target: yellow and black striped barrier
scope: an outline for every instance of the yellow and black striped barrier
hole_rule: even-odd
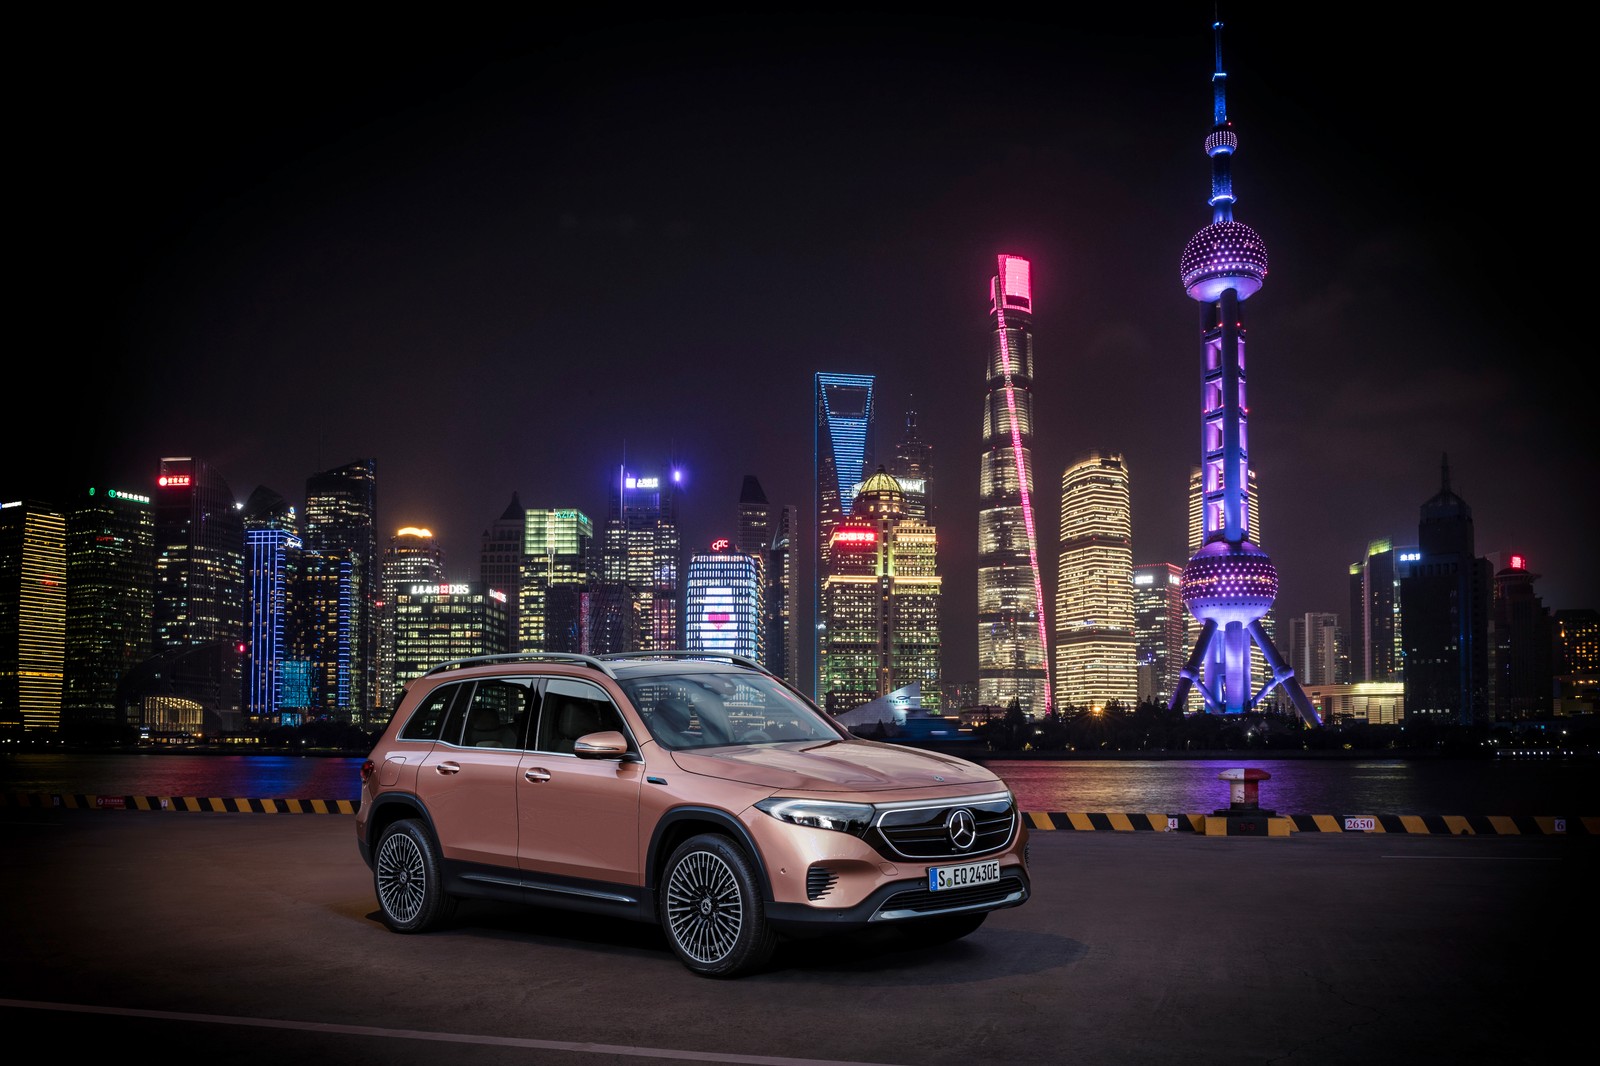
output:
[[[232,813],[342,814],[349,815],[357,812],[359,800],[223,798],[150,796],[118,796],[75,794],[0,793],[0,807],[44,809],[121,810]]]
[[[1278,815],[1267,812],[1235,812],[1225,815],[1196,813],[1080,812],[1027,812],[1024,817],[1033,831],[1190,832],[1205,835],[1251,835],[1284,836],[1294,833],[1446,835],[1457,836],[1600,836],[1600,816],[1356,815]],[[165,811],[203,813],[316,814],[354,815],[360,807],[360,800],[138,796],[116,796],[84,794],[0,793],[0,808]]]
[[[1600,816],[1567,817],[1555,816],[1358,815],[1273,815],[1236,812],[1223,816],[1213,814],[1032,812],[1025,815],[1032,830],[1143,832],[1193,832],[1205,835],[1286,835],[1299,832],[1326,833],[1507,836],[1514,835],[1600,836]]]

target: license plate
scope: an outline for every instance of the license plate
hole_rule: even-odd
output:
[[[953,866],[933,867],[928,870],[928,891],[937,891],[969,887],[997,882],[1000,878],[1000,867],[998,859],[983,862]]]

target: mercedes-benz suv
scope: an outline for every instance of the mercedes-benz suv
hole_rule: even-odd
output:
[[[660,652],[599,656],[524,654],[479,657],[442,664],[408,683],[387,728],[361,769],[362,791],[354,828],[387,927],[412,934],[439,927],[460,898],[476,897],[588,912],[660,925],[677,956],[695,974],[728,978],[765,965],[779,939],[894,925],[922,944],[948,941],[975,932],[991,911],[1023,904],[1030,897],[1026,824],[1004,782],[973,761],[855,736],[759,664],[736,656]]]

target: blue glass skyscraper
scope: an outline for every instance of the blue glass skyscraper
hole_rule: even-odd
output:
[[[813,619],[821,623],[820,591],[828,571],[828,544],[835,526],[849,514],[855,485],[863,481],[875,467],[874,430],[874,376],[818,372],[815,377],[815,443],[817,543],[813,581]],[[818,643],[813,633],[813,678],[820,683],[816,653]]]

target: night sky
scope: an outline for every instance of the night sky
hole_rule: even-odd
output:
[[[1200,452],[1198,313],[1177,279],[1182,247],[1208,221],[1211,3],[1114,4],[1114,13],[948,19],[872,9],[646,20],[595,10],[582,17],[288,14],[230,23],[133,8],[24,35],[37,75],[14,100],[12,209],[22,278],[14,294],[13,387],[0,496],[9,499],[95,485],[149,489],[162,455],[207,458],[241,501],[262,484],[301,504],[307,475],[365,456],[377,459],[381,531],[424,524],[439,536],[452,580],[476,580],[479,537],[517,493],[526,506],[578,507],[602,521],[619,463],[643,474],[676,462],[688,473],[680,514],[690,549],[730,532],[744,474],[812,519],[812,380],[817,371],[876,374],[880,462],[913,410],[934,454],[934,506],[945,586],[946,680],[976,677],[975,548],[988,282],[1001,252],[1033,260],[1036,355],[1035,487],[1046,595],[1053,598],[1061,471],[1087,449],[1122,453],[1132,473],[1135,562],[1185,561],[1187,474]],[[1477,22],[1349,5],[1223,4],[1229,112],[1238,133],[1235,216],[1263,236],[1271,262],[1265,288],[1247,302],[1252,463],[1261,481],[1262,541],[1282,575],[1278,614],[1347,609],[1347,568],[1374,538],[1409,544],[1448,453],[1452,487],[1474,510],[1478,553],[1525,552],[1548,608],[1600,607],[1593,334],[1577,330],[1582,254],[1569,235],[1590,232],[1587,82],[1579,84],[1573,27]]]

